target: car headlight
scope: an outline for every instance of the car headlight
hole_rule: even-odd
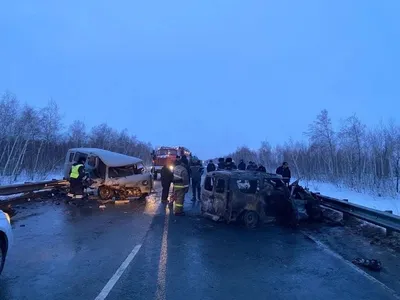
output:
[[[146,186],[150,183],[146,180],[145,180],[141,182],[143,183],[142,184],[145,186]]]
[[[11,223],[11,219],[9,215],[9,214],[4,212],[4,213],[9,224]]]
[[[174,166],[170,165],[172,166],[169,166],[169,168],[172,172],[174,170]]]

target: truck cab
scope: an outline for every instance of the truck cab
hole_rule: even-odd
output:
[[[158,148],[152,152],[153,159],[152,160],[152,167],[151,171],[153,175],[154,180],[156,180],[163,166],[165,165],[171,169],[171,172],[175,165],[176,157],[186,155],[190,160],[191,152],[187,148],[183,147],[173,147],[163,146]]]

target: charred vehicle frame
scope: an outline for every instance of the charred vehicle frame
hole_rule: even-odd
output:
[[[236,221],[243,221],[246,227],[253,228],[265,221],[270,216],[275,218],[277,222],[293,225],[297,225],[300,220],[305,219],[320,219],[322,216],[318,201],[309,192],[298,185],[298,181],[294,182],[291,186],[287,187],[283,181],[281,175],[249,171],[214,171],[206,175],[202,188],[201,201],[201,211],[203,215],[217,221],[225,221],[228,223]]]

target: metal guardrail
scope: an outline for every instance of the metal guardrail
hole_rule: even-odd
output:
[[[331,197],[312,192],[313,196],[318,197],[316,198],[320,199],[322,205],[327,207],[368,222],[384,228],[387,230],[387,233],[396,232],[400,232],[400,216],[394,215],[388,212],[381,211],[373,209],[352,203],[347,202],[349,201],[336,199]]]
[[[50,181],[46,181],[29,183],[9,185],[4,186],[0,186],[0,196],[13,195],[13,194],[26,193],[32,192],[44,189],[52,189],[65,187],[68,183],[68,181],[64,180],[52,180]]]

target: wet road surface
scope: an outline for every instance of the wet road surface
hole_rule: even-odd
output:
[[[235,225],[218,224],[199,217],[197,207],[186,201],[187,217],[176,217],[170,214],[169,208],[159,204],[159,196],[125,205],[109,205],[103,210],[96,205],[81,208],[48,202],[30,204],[17,216],[13,225],[15,240],[0,281],[0,299],[105,299],[184,299],[382,299],[397,299],[380,285],[373,282],[339,259],[329,254],[301,233],[271,225],[251,231]],[[136,246],[139,251],[132,253]]]

